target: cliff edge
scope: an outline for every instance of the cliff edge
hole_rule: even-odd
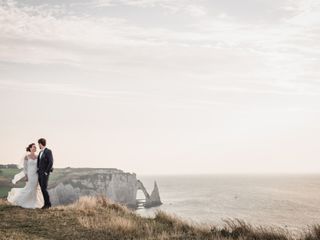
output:
[[[116,202],[123,204],[130,208],[137,208],[139,204],[137,197],[137,191],[141,189],[145,196],[144,207],[152,207],[161,205],[159,190],[155,181],[154,188],[150,196],[142,182],[138,180],[135,173],[128,173],[118,169],[113,168],[101,169],[80,169],[68,168],[63,171],[63,174],[57,177],[53,184],[49,185],[49,193],[52,205],[54,206],[59,205],[63,205],[73,203],[83,196],[105,196]]]

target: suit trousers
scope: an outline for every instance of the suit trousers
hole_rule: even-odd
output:
[[[44,206],[51,206],[51,204],[49,196],[47,189],[49,177],[49,175],[45,175],[45,173],[39,173],[39,183],[44,199]]]

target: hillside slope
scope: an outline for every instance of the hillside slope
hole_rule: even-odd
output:
[[[50,210],[33,209],[23,209],[19,207],[9,205],[5,200],[0,200],[0,239],[105,239],[211,239],[230,240],[234,239],[249,240],[285,240],[292,239],[287,232],[281,229],[274,229],[254,228],[240,221],[232,221],[228,223],[222,228],[206,225],[208,226],[185,222],[174,216],[158,210],[154,218],[148,218],[139,216],[127,208],[104,197],[83,197],[77,202],[71,205],[51,208]],[[320,226],[315,226],[313,229],[301,236],[301,240],[320,240]]]

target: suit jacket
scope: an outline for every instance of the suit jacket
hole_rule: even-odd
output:
[[[38,172],[41,173],[46,173],[48,174],[53,171],[53,167],[52,169],[53,163],[53,158],[51,150],[47,148],[45,148],[40,159],[40,154],[38,155],[37,164]]]

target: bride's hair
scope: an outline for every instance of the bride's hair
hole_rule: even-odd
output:
[[[31,143],[31,145],[30,143],[26,149],[27,152],[31,152],[31,149],[34,144],[35,146],[35,143]]]

